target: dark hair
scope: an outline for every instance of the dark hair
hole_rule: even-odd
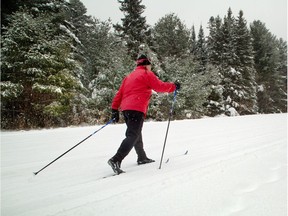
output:
[[[136,64],[137,62],[137,66],[144,65],[151,65],[151,61],[150,60],[146,55],[142,54],[137,58]]]

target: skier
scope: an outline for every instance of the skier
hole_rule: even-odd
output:
[[[151,70],[151,60],[146,55],[142,54],[137,58],[135,70],[125,77],[118,91],[114,97],[111,105],[112,111],[112,118],[114,122],[119,122],[119,110],[122,111],[127,128],[126,133],[126,137],[122,142],[116,153],[112,158],[108,160],[108,163],[116,174],[120,174],[124,171],[120,169],[122,160],[126,157],[134,146],[138,157],[137,161],[138,165],[154,162],[156,161],[147,157],[143,147],[142,134],[142,127],[149,103],[150,98],[153,90],[157,92],[171,92],[180,89],[180,84],[177,80],[175,83],[169,82],[164,82],[158,79],[156,75]]]

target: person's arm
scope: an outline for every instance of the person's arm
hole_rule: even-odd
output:
[[[175,91],[176,87],[176,85],[174,83],[170,82],[164,82],[159,79],[152,71],[148,71],[148,76],[150,88],[157,92],[171,92]]]

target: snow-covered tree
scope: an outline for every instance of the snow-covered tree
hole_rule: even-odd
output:
[[[231,66],[233,67],[235,62],[237,62],[237,58],[235,48],[235,42],[236,38],[235,31],[235,19],[233,15],[232,16],[232,12],[231,8],[229,8],[227,14],[227,16],[224,16],[223,23],[221,27],[221,39],[220,43],[222,43],[221,63],[224,67]]]
[[[164,16],[150,29],[143,14],[145,7],[140,0],[119,0],[124,17],[121,24],[113,26],[110,20],[104,21],[86,15],[87,10],[80,0],[29,0],[25,1],[15,0],[3,0],[1,9],[2,27],[1,46],[1,127],[7,128],[63,126],[71,124],[105,122],[110,118],[110,107],[111,101],[125,75],[134,69],[136,56],[140,53],[146,53],[152,60],[152,70],[164,81],[172,82],[179,80],[182,85],[175,106],[174,118],[196,118],[205,115],[213,116],[222,114],[231,115],[256,113],[287,112],[287,42],[277,38],[266,29],[265,24],[258,21],[252,23],[249,30],[241,10],[235,19],[230,8],[223,20],[218,16],[209,20],[209,35],[205,38],[202,26],[200,27],[197,40],[194,26],[189,30],[181,20],[173,13]],[[159,120],[167,120],[172,100],[171,94],[156,94],[152,96],[147,117]]]
[[[133,70],[135,66],[135,62],[127,55],[127,50],[124,44],[120,43],[110,44],[109,58],[105,59],[105,66],[99,68],[99,72],[95,78],[90,81],[89,87],[92,91],[92,104],[94,104],[94,108],[97,112],[96,118],[103,120],[101,121],[106,121],[110,118],[111,110],[111,102],[119,87],[124,77]]]
[[[195,55],[195,59],[199,62],[199,66],[201,66],[197,69],[199,73],[204,73],[206,69],[206,67],[208,60],[207,51],[207,47],[204,32],[202,25],[200,25],[200,27],[197,40],[196,43]]]
[[[221,81],[218,89],[221,91],[211,92],[214,93],[210,97],[218,99],[225,103],[220,106],[223,112],[222,108],[224,104],[224,111],[229,115],[230,108],[232,108],[241,114],[249,114],[257,112],[256,89],[255,72],[253,57],[253,52],[252,41],[249,30],[248,30],[246,21],[243,16],[243,12],[239,11],[239,16],[235,19],[232,14],[232,11],[229,7],[227,16],[224,17],[223,24],[220,18],[215,19],[212,16],[209,22],[210,35],[208,37],[208,54],[210,62],[215,65],[219,69]],[[219,92],[222,92],[222,97],[217,96]],[[217,106],[219,103],[217,100]]]
[[[196,45],[196,41],[197,43],[195,28],[193,24],[191,31],[190,40],[189,39],[190,47],[189,45],[190,49],[190,53],[193,55],[195,55]]]
[[[287,41],[284,41],[281,37],[278,41],[277,39],[277,46],[279,54],[279,65],[277,68],[278,86],[279,90],[279,94],[274,95],[277,96],[277,99],[275,100],[277,108],[278,108],[279,112],[287,112]]]
[[[207,37],[207,50],[209,62],[214,65],[218,65],[218,67],[221,63],[221,58],[223,51],[223,46],[221,38],[222,34],[221,30],[222,28],[222,20],[218,15],[216,18],[212,17],[210,18],[208,27],[209,29],[209,34]]]
[[[165,16],[158,21],[155,25],[153,29],[153,39],[157,46],[155,49],[160,58],[168,57],[171,56],[180,57],[189,53],[190,33],[186,26],[180,19],[178,16],[172,13]]]
[[[240,10],[239,15],[236,20],[235,29],[236,38],[235,43],[235,53],[237,57],[237,61],[234,65],[235,69],[241,73],[241,79],[238,85],[243,93],[243,97],[239,97],[240,106],[238,110],[239,114],[254,114],[258,112],[256,93],[256,72],[254,66],[252,39],[248,28],[247,23],[243,16],[243,11]]]
[[[18,11],[22,8],[22,9],[25,8],[31,12],[34,16],[37,16],[37,14],[45,12],[46,13],[58,13],[59,16],[60,14],[60,10],[62,10],[67,6],[67,2],[64,0],[24,0],[26,1],[20,0],[2,0],[1,3],[1,26],[8,26],[9,22],[9,16]]]
[[[14,123],[19,126],[28,127],[34,127],[52,125],[57,122],[65,125],[64,119],[68,117],[72,106],[71,101],[75,93],[81,89],[81,84],[78,79],[73,76],[73,69],[78,65],[71,57],[71,45],[68,38],[58,34],[59,28],[53,21],[55,17],[45,13],[35,16],[24,10],[18,12],[11,16],[11,20],[6,32],[2,36],[2,46],[1,83],[2,106],[3,128],[8,122],[10,126]],[[11,123],[12,119],[16,121]]]
[[[120,9],[124,13],[124,18],[122,18],[122,24],[117,24],[114,26],[122,40],[126,42],[126,45],[128,49],[128,53],[132,59],[136,59],[139,52],[139,46],[142,44],[150,44],[150,29],[146,22],[146,18],[142,14],[144,13],[145,7],[142,3],[142,0],[117,0],[121,4]]]
[[[93,67],[94,62],[95,64],[95,59],[91,59],[91,55],[90,54],[93,49],[96,45],[96,44],[92,46],[91,40],[93,40],[95,35],[93,36],[94,26],[98,24],[93,24],[95,23],[91,17],[86,15],[87,11],[86,7],[83,4],[80,0],[69,0],[69,10],[67,10],[67,18],[65,22],[66,31],[69,32],[73,39],[74,57],[80,64],[81,62],[81,67],[77,69],[77,75],[82,81],[85,87],[87,87],[90,80],[89,75],[94,74]]]
[[[287,58],[285,58],[287,54],[287,42],[282,41],[280,44],[276,37],[266,28],[265,24],[258,20],[253,22],[250,26],[253,39],[254,57],[255,63],[255,67],[257,71],[258,96],[259,112],[264,113],[285,112],[287,108],[287,87],[285,83],[287,79]]]

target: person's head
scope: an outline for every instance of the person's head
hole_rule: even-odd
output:
[[[151,61],[146,55],[142,54],[140,55],[138,56],[140,57],[138,57],[136,62],[137,66],[146,66],[147,69],[151,70]]]

